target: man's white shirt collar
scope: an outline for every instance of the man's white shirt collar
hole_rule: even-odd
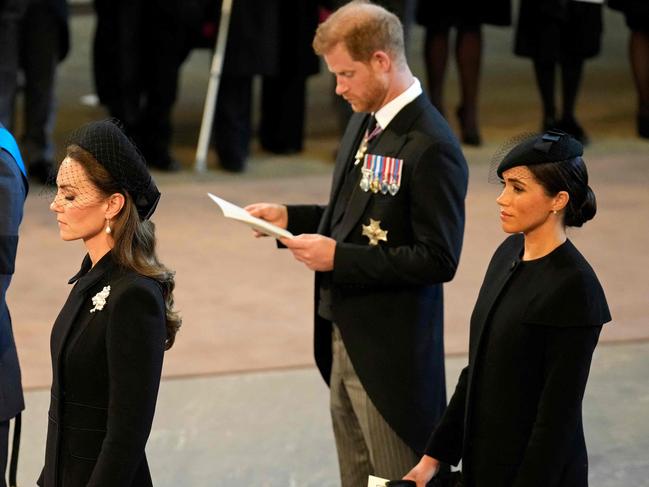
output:
[[[384,130],[394,117],[408,104],[418,97],[422,92],[421,84],[417,78],[414,78],[413,83],[402,93],[378,110],[374,115],[380,128]]]

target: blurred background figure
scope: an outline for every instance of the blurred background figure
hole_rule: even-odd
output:
[[[649,138],[649,2],[645,0],[609,0],[608,4],[611,8],[622,11],[625,15],[625,20],[631,32],[629,42],[629,55],[633,76],[638,97],[637,126],[637,132],[640,137]]]
[[[144,155],[148,165],[166,171],[177,171],[181,166],[170,151],[173,130],[171,119],[173,107],[177,96],[179,71],[199,33],[208,0],[156,0],[149,2],[142,0],[94,0],[97,21],[94,43],[94,75],[96,91],[100,101],[112,116],[122,121],[128,134],[135,142]]]
[[[263,76],[259,138],[263,149],[276,154],[288,154],[300,152],[303,148],[307,77],[319,71],[319,62],[311,47],[311,41],[318,25],[318,0],[268,0],[261,2],[254,0],[238,0],[233,3],[223,68],[220,82],[213,128],[213,141],[221,168],[230,172],[244,172],[250,151],[250,143],[253,133],[252,121],[253,83],[255,76]],[[221,8],[221,1],[217,0],[211,10],[219,16]]]
[[[40,183],[46,184],[53,171],[54,147],[52,136],[56,112],[55,85],[57,66],[67,55],[69,47],[68,16],[67,2],[63,0],[0,0],[0,122],[14,131],[16,98],[19,87],[19,73],[23,74],[24,109],[22,145],[25,161],[29,176]]]
[[[5,299],[14,271],[18,240],[18,232],[23,214],[23,206],[28,190],[26,175],[21,155],[12,136],[0,122],[0,300],[0,487],[7,487],[5,477],[8,458],[9,428],[11,418],[16,418],[12,451],[12,459],[17,460],[18,451],[20,414],[24,407],[20,368],[13,334],[11,318]],[[15,471],[12,471],[9,478],[15,477]],[[12,460],[12,470],[17,468]]]
[[[543,114],[541,129],[558,128],[572,135],[584,144],[588,143],[588,136],[575,117],[575,105],[581,82],[584,60],[598,55],[600,51],[602,28],[602,0],[521,0],[518,21],[515,37],[515,55],[532,58],[538,89],[541,97]],[[560,66],[562,85],[562,113],[558,119],[555,104],[555,67]]]
[[[233,2],[225,54],[220,82],[213,128],[213,141],[221,168],[230,172],[244,172],[250,151],[250,142],[252,134],[252,83],[255,75],[272,76],[278,75],[279,54],[279,10],[280,0],[268,0],[261,2],[254,0],[238,0]],[[221,9],[221,0],[214,0],[212,11],[219,17]]]
[[[310,45],[319,21],[318,0],[282,0],[279,6],[278,29],[278,40],[279,54],[277,74],[263,77],[259,138],[263,149],[276,154],[289,154],[301,152],[303,148],[307,77],[319,73],[319,60]]]
[[[478,101],[482,52],[482,24],[506,26],[511,24],[511,0],[494,0],[490,2],[482,2],[478,0],[459,0],[452,2],[440,0],[428,0],[419,3],[417,11],[417,22],[426,28],[424,55],[428,81],[428,89],[431,102],[441,113],[445,114],[443,95],[444,83],[449,54],[451,28],[456,31],[455,54],[460,84],[461,99],[456,111],[460,126],[462,143],[469,145],[481,145],[478,118]]]

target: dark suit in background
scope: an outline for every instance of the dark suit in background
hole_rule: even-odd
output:
[[[169,171],[174,171],[181,168],[170,152],[173,131],[172,124],[172,111],[177,96],[179,71],[200,32],[207,0],[93,0],[97,16],[97,24],[94,41],[93,64],[95,85],[100,101],[107,109],[110,115],[122,121],[129,136],[135,140],[150,166]]]
[[[55,86],[57,65],[66,57],[69,49],[68,14],[67,2],[63,0],[5,0],[0,13],[0,122],[11,128],[15,118],[14,108],[18,89],[17,80],[18,72],[22,71],[24,78],[24,134],[22,138],[23,152],[29,175],[41,183],[47,182],[53,169],[55,156],[52,136],[56,112]]]
[[[263,76],[261,118],[259,128],[259,138],[263,148],[274,153],[293,153],[302,151],[303,147],[306,100],[306,85],[308,76],[318,74],[320,61],[313,51],[311,44],[319,19],[318,0],[282,0],[280,5],[278,34],[279,54],[277,75]]]
[[[587,143],[589,139],[576,117],[576,104],[581,84],[584,61],[599,54],[603,29],[602,12],[602,5],[596,2],[589,2],[569,0],[521,0],[516,28],[514,43],[514,53],[519,56],[531,58],[543,109],[542,130],[555,128],[571,134],[583,143]],[[557,67],[561,72],[561,112],[557,110],[555,91]]]
[[[605,296],[594,271],[569,240],[544,257],[522,262],[523,234],[508,237],[495,253],[490,263],[471,318],[469,364],[462,372],[454,394],[439,426],[431,437],[425,454],[455,465],[461,460],[466,487],[586,487],[588,483],[588,461],[582,422],[582,402],[593,351],[597,343],[602,324],[611,320]]]
[[[154,415],[165,346],[165,306],[161,287],[156,281],[118,267],[109,252],[92,267],[90,259],[86,257],[78,274],[69,281],[75,284],[52,329],[51,344],[53,375],[47,437],[45,463],[38,485],[45,487],[119,486],[124,487],[145,487],[153,485],[144,450]],[[91,299],[107,286],[111,286],[103,308],[90,312],[94,307]]]
[[[24,409],[24,404],[19,363],[13,336],[11,317],[5,299],[14,269],[18,240],[18,233],[23,214],[23,206],[28,189],[27,182],[12,155],[6,150],[0,147],[0,313],[0,486],[5,487],[5,473],[7,462],[9,422]],[[1,122],[0,130],[4,130]]]
[[[372,403],[390,427],[415,454],[422,454],[428,434],[426,430],[437,423],[446,407],[443,335],[443,306],[442,283],[452,279],[458,265],[464,229],[464,202],[467,186],[468,170],[457,141],[445,121],[422,93],[397,114],[370,147],[368,153],[403,159],[402,183],[399,191],[394,195],[361,191],[359,187],[360,169],[351,164],[370,115],[362,113],[353,114],[341,143],[337,158],[329,204],[325,206],[288,206],[288,230],[295,234],[316,233],[334,238],[336,242],[333,272],[316,273],[315,309],[322,307],[322,292],[329,294],[330,312],[315,313],[315,355],[317,364],[325,381],[330,382],[332,367],[332,322],[336,326],[355,371]],[[381,228],[388,231],[387,241],[372,246],[363,234],[363,225],[370,224],[370,219],[380,221]],[[406,469],[392,476],[406,474]]]
[[[238,0],[233,3],[221,79],[219,86],[213,129],[213,141],[222,168],[234,172],[243,172],[250,150],[250,142],[252,134],[252,83],[255,75],[272,77],[279,76],[280,42],[280,28],[279,21],[281,0],[266,0],[262,2],[255,0]],[[222,2],[218,1],[214,11],[220,12]]]

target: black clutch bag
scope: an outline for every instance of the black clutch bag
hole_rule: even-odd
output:
[[[427,487],[462,487],[463,485],[461,472],[458,471],[454,472],[441,472],[432,479],[427,485]],[[409,480],[391,480],[386,483],[386,487],[416,487],[416,482]]]
[[[441,472],[437,475],[429,482],[427,487],[463,487],[463,480],[462,473],[459,471],[449,472]]]

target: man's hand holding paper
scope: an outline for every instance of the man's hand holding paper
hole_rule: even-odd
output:
[[[288,224],[288,215],[286,206],[272,203],[256,203],[246,206],[244,209],[252,216],[267,221],[272,224],[283,229],[286,229]],[[255,237],[265,237],[267,235],[259,231],[255,230]]]
[[[296,259],[304,264],[311,270],[324,272],[333,270],[334,257],[336,242],[331,238],[316,234],[303,234],[292,238],[279,238],[279,241],[291,251]],[[255,203],[245,207],[251,216],[267,221],[278,227],[286,229],[288,225],[288,212],[286,206],[272,203]],[[255,229],[255,237],[266,236]]]
[[[289,248],[297,260],[305,264],[310,270],[324,272],[333,270],[334,258],[336,243],[335,239],[316,234],[302,234],[291,239],[285,238],[279,239],[282,244]]]

